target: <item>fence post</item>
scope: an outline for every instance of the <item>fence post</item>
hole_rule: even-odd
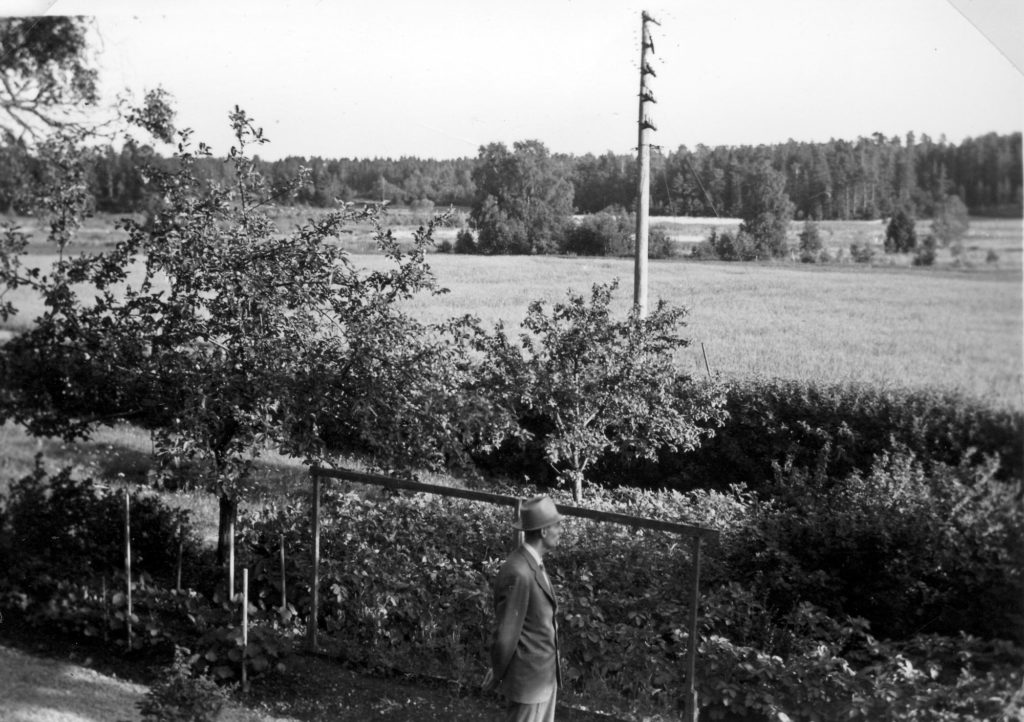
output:
[[[132,624],[131,620],[132,612],[132,583],[131,560],[130,529],[130,493],[128,487],[125,487],[125,560],[126,582],[126,613],[127,647],[130,652],[132,645]]]
[[[314,652],[318,649],[318,630],[319,586],[320,536],[320,492],[321,482],[320,477],[314,469],[312,473],[313,479],[312,522],[313,537],[312,554],[311,605],[308,627],[308,639],[310,650]]]
[[[684,696],[684,714],[683,718],[685,722],[697,722],[699,711],[695,686],[696,655],[698,642],[698,614],[701,553],[701,538],[698,534],[692,538],[692,582],[690,598],[689,625],[689,638],[686,662],[686,678]]]

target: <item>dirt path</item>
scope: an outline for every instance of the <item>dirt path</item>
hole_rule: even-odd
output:
[[[0,720],[7,722],[134,722],[141,719],[134,705],[146,694],[148,688],[74,663],[41,657],[0,645]],[[221,722],[288,722],[286,718],[271,717],[256,711],[233,707],[221,714]]]
[[[404,679],[370,677],[347,669],[332,660],[314,656],[296,655],[290,660],[288,672],[257,684],[245,699],[222,712],[220,722],[361,722],[366,719],[397,722],[472,722],[502,719],[502,705],[497,698],[480,696],[446,686]],[[73,661],[54,659],[0,644],[0,720],[7,722],[137,722],[140,718],[134,705],[148,691],[146,686],[106,674]],[[607,722],[611,717],[560,707],[559,722]]]

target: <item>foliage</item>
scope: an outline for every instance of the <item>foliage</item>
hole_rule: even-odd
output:
[[[503,143],[494,143],[480,148],[477,164],[473,171],[476,194],[471,215],[473,225],[478,233],[478,249],[485,254],[519,254],[548,253],[558,250],[572,211],[572,184],[541,142],[533,140],[515,142],[511,153]]]
[[[740,486],[723,491],[659,492],[632,489],[592,490],[587,504],[592,508],[708,526],[720,531],[719,541],[705,546],[702,579],[698,690],[704,715],[716,719],[873,719],[980,720],[997,718],[1019,687],[1024,651],[1018,642],[998,641],[1019,628],[1021,564],[1024,515],[1011,501],[1014,490],[992,481],[990,468],[937,469],[927,474],[909,456],[880,459],[873,472],[841,479],[782,472],[769,502]],[[320,624],[348,661],[361,669],[438,676],[469,686],[483,675],[491,621],[490,584],[512,538],[508,509],[422,495],[355,492],[330,487],[324,492]],[[557,590],[567,696],[581,695],[588,705],[639,715],[671,714],[680,702],[688,610],[689,546],[671,535],[570,518],[566,523],[565,544],[549,558],[548,571]],[[254,675],[264,662],[272,672],[286,636],[299,637],[309,606],[309,501],[303,494],[292,504],[245,513],[240,520],[241,556],[251,570],[252,650],[243,650],[231,621],[238,606],[188,593],[176,596],[147,583],[136,588],[135,624],[140,642],[151,634],[158,645],[189,646],[191,664],[231,680],[244,654]],[[122,638],[124,626],[104,626],[102,614],[123,611],[123,599],[100,602],[96,590],[67,583],[48,602],[20,597],[37,623]],[[901,638],[882,639],[885,628],[906,620],[907,598],[920,594],[925,617],[940,609],[945,619],[921,619]],[[280,615],[279,550],[282,535],[289,553],[285,577],[295,618]],[[181,660],[167,688],[186,683]],[[188,688],[164,701],[193,699]],[[501,491],[527,497],[533,489],[510,488]],[[8,609],[20,596],[4,589]],[[850,615],[852,608],[867,611],[869,618]]]
[[[187,650],[176,648],[173,661],[166,674],[150,687],[144,698],[136,704],[144,722],[213,722],[218,718],[226,700],[225,692],[209,677],[193,675],[186,658]]]
[[[191,666],[200,674],[208,674],[220,682],[240,679],[240,668],[244,658],[248,679],[256,678],[270,671],[284,671],[285,665],[281,660],[288,652],[288,647],[270,627],[250,626],[244,645],[242,628],[230,623],[225,626],[217,626],[206,631],[195,643],[197,651],[189,659]],[[250,614],[255,614],[257,607],[250,605]]]
[[[719,416],[715,392],[691,384],[688,394],[675,394],[673,353],[690,342],[677,334],[686,310],[661,301],[647,317],[641,317],[635,308],[625,320],[613,320],[609,305],[617,283],[593,286],[589,300],[572,292],[548,312],[541,301],[531,302],[518,342],[511,341],[500,324],[479,342],[486,357],[482,365],[483,383],[514,418],[544,417],[550,421],[551,428],[540,440],[546,460],[579,501],[587,470],[607,451],[638,458],[655,458],[658,449],[687,450],[698,446],[707,429],[700,424],[713,424]]]
[[[0,568],[7,583],[44,597],[58,580],[68,578],[91,580],[123,570],[125,498],[123,491],[100,485],[89,479],[73,479],[70,467],[48,477],[37,455],[37,465],[33,472],[11,485],[8,496],[4,498],[0,518]],[[133,522],[132,559],[134,571],[171,580],[174,573],[180,542],[185,563],[195,565],[199,558],[198,542],[191,528],[188,512],[167,507],[157,496],[136,490],[129,495],[131,517]]]
[[[938,239],[944,247],[961,240],[966,234],[969,228],[968,209],[958,195],[949,195],[944,198],[934,214],[932,226],[932,232]]]
[[[82,108],[96,105],[99,98],[98,75],[87,54],[86,38],[92,21],[83,17],[8,17],[0,21],[0,107],[4,117],[0,124],[5,140],[9,141],[17,135],[26,135],[33,140],[38,140],[50,130],[76,131],[82,128]]]
[[[565,252],[581,255],[602,256],[621,256],[633,254],[633,235],[635,231],[635,219],[630,214],[610,212],[606,210],[596,214],[588,215],[567,229],[563,248]]]
[[[811,602],[837,618],[843,615],[868,619],[874,632],[882,637],[905,639],[922,632],[952,635],[962,631],[986,638],[1008,638],[1023,644],[1024,596],[1024,513],[1014,501],[1021,484],[1009,485],[993,480],[991,467],[935,468],[928,474],[910,455],[880,455],[871,471],[838,478],[800,471],[784,473],[765,491],[770,501],[758,506],[748,532],[730,551],[730,566],[770,608],[789,609],[802,602]]]
[[[935,465],[983,464],[986,458],[998,458],[997,479],[1018,480],[1024,473],[1024,417],[1018,412],[993,409],[981,403],[949,393],[875,388],[851,383],[817,383],[771,379],[754,379],[730,382],[723,387],[725,420],[699,448],[683,455],[661,455],[658,468],[601,464],[608,482],[689,488],[700,486],[724,489],[730,484],[744,482],[757,489],[774,479],[774,466],[791,469],[821,469],[830,476],[842,477],[855,472],[869,473],[877,455],[904,448],[929,470]]]
[[[677,249],[675,244],[669,235],[661,228],[653,228],[649,230],[648,247],[648,257],[654,259],[666,259],[675,257],[677,254]]]
[[[799,249],[801,262],[808,263],[813,263],[819,260],[823,247],[823,243],[818,225],[812,220],[808,219],[805,222],[802,230],[799,235]]]
[[[713,226],[707,239],[694,246],[692,256],[698,259],[715,259],[725,261],[751,261],[757,259],[757,253],[751,236],[742,229],[734,234],[730,231],[720,231]]]
[[[313,219],[282,237],[264,209],[278,192],[256,169],[247,148],[265,142],[261,130],[237,107],[230,117],[237,142],[227,161],[235,173],[231,187],[208,186],[196,175],[195,158],[210,156],[205,144],[192,149],[188,131],[182,131],[175,168],[149,169],[163,202],[146,223],[124,220],[128,238],[113,250],[58,260],[52,275],[16,268],[8,285],[27,285],[47,299],[47,313],[3,349],[9,371],[2,411],[39,433],[82,436],[98,423],[131,416],[157,428],[158,456],[166,466],[197,458],[212,462],[205,486],[220,497],[219,557],[223,560],[237,500],[249,490],[251,461],[270,445],[310,461],[340,449],[366,451],[384,467],[441,464],[460,454],[465,435],[486,439],[486,408],[478,397],[460,392],[467,369],[458,363],[463,322],[428,327],[413,320],[400,306],[419,292],[440,293],[424,257],[432,242],[433,222],[417,230],[412,251],[404,252],[391,233],[377,226],[376,242],[393,265],[371,272],[357,268],[334,240],[345,224],[357,220],[376,221],[380,209],[344,209]],[[61,207],[72,220],[82,216],[74,198],[63,198]],[[77,290],[84,281],[100,292],[91,302]],[[65,224],[51,233],[63,245],[70,236]],[[302,174],[291,185],[302,186],[309,174]]]
[[[885,253],[909,253],[915,249],[917,242],[914,217],[905,209],[901,208],[894,214],[886,228],[885,241]]]
[[[747,558],[752,547],[767,555],[779,547],[809,555],[844,550],[850,526],[833,542],[827,530],[851,510],[850,504],[838,505],[833,517],[825,517],[837,496],[820,500],[814,519],[821,545],[801,550],[799,535],[765,536],[772,530],[798,529],[804,510],[781,503],[765,504],[742,486],[725,491],[655,492],[632,489],[592,490],[587,504],[592,508],[711,526],[721,531],[720,542],[706,546],[702,579],[700,668],[697,684],[704,715],[716,719],[776,718],[872,720],[917,713],[920,719],[988,719],[1007,703],[1020,682],[1021,646],[952,631],[882,641],[873,630],[885,617],[868,622],[799,598],[773,605],[762,584],[767,579],[778,585],[815,582],[813,570],[793,567],[789,577],[771,575]],[[367,669],[444,676],[464,685],[482,677],[491,622],[489,583],[508,548],[511,520],[506,509],[435,497],[327,490],[323,505],[321,627],[351,663]],[[645,715],[671,713],[680,701],[690,565],[687,545],[670,535],[569,518],[564,545],[545,562],[558,594],[562,652],[568,696],[581,695],[588,705]],[[989,488],[984,505],[951,512],[962,533],[988,549],[976,562],[984,571],[963,593],[980,592],[998,578],[1019,580],[1019,573],[997,555],[1008,537],[991,536],[987,510],[1000,507],[1004,498]],[[268,564],[275,564],[274,543],[285,517],[298,546],[288,545],[295,559],[308,558],[308,511],[302,504],[283,514],[242,518],[246,539],[259,539]],[[872,521],[912,542],[913,523],[897,509]],[[308,598],[308,570],[289,567],[288,585],[300,599]],[[939,552],[938,565],[971,552],[952,536],[953,553]],[[934,545],[922,540],[908,550],[906,558],[937,552]],[[881,513],[886,489],[879,487],[865,498]],[[1002,511],[1003,517],[1021,531],[1020,512]],[[768,523],[769,515],[788,518],[790,526]],[[959,623],[972,624],[970,609],[957,618]],[[530,495],[530,489],[508,489],[516,495]],[[872,600],[875,588],[859,596]],[[910,565],[907,576],[922,570]]]
[[[924,237],[915,254],[913,260],[913,265],[918,266],[929,266],[933,265],[936,257],[936,240],[933,235],[929,234]]]
[[[850,255],[854,262],[868,264],[872,262],[875,254],[874,246],[868,241],[852,243],[849,247]]]
[[[740,216],[743,220],[740,226],[740,234],[750,235],[753,258],[764,259],[785,256],[788,251],[786,237],[790,221],[793,217],[794,207],[785,190],[785,176],[773,170],[768,163],[760,163],[744,180]]]
[[[456,236],[456,240],[453,249],[454,253],[463,254],[471,254],[477,252],[477,245],[471,230],[465,228],[459,230]]]

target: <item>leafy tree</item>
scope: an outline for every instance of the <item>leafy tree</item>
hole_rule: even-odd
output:
[[[786,236],[794,207],[785,191],[785,176],[771,168],[767,162],[762,162],[744,178],[740,214],[743,221],[740,227],[741,234],[747,234],[751,238],[754,258],[761,259],[783,256],[788,252]]]
[[[92,65],[87,53],[87,35],[92,22],[86,17],[55,17],[0,18],[0,127],[9,139],[25,134],[35,141],[52,130],[73,130],[85,127],[85,111],[96,106],[99,100],[97,71]]]
[[[569,292],[568,299],[548,311],[540,300],[530,304],[518,341],[511,340],[501,325],[478,341],[484,353],[483,382],[499,398],[499,404],[517,418],[547,418],[551,430],[540,439],[547,461],[579,501],[588,470],[606,451],[652,460],[660,449],[693,450],[708,431],[704,424],[721,420],[721,399],[712,388],[698,386],[679,374],[673,363],[673,354],[690,343],[677,333],[687,311],[663,301],[644,319],[633,309],[625,320],[614,320],[609,305],[618,282],[608,285],[594,284],[589,298]]]
[[[490,254],[507,254],[547,253],[558,250],[566,226],[572,213],[573,189],[570,181],[551,157],[547,149],[539,140],[515,142],[511,153],[503,143],[494,143],[480,148],[478,161],[473,173],[476,195],[471,214],[473,225],[478,230],[479,251]]]
[[[250,489],[253,460],[270,446],[311,461],[327,459],[339,449],[366,451],[382,466],[440,465],[461,454],[463,440],[484,441],[489,433],[488,406],[475,396],[457,394],[469,371],[457,342],[466,336],[458,321],[431,328],[415,323],[399,307],[416,293],[439,291],[425,261],[433,225],[419,229],[413,251],[405,254],[390,233],[378,228],[377,240],[392,267],[370,272],[356,268],[334,240],[349,221],[375,219],[379,209],[345,209],[320,216],[281,237],[267,213],[270,189],[248,154],[249,147],[266,141],[247,115],[237,107],[230,117],[237,141],[228,158],[235,180],[234,186],[209,185],[196,176],[196,159],[210,155],[203,143],[193,150],[189,131],[182,131],[175,169],[149,169],[164,202],[147,224],[123,221],[129,238],[108,252],[59,260],[51,273],[14,268],[6,285],[26,285],[43,295],[48,308],[34,326],[4,346],[3,415],[25,423],[33,432],[85,437],[97,423],[128,417],[156,428],[158,457],[169,466],[193,459],[209,462],[203,485],[218,496],[220,505],[219,554],[223,560],[239,501]],[[95,299],[85,298],[81,288],[94,289]],[[60,241],[66,228],[51,231]]]
[[[932,225],[932,231],[944,247],[959,241],[966,235],[969,228],[969,221],[967,209],[962,200],[957,195],[948,195],[937,208]]]
[[[887,226],[884,245],[885,253],[908,253],[913,251],[917,242],[914,217],[905,209],[901,207],[893,216]]]

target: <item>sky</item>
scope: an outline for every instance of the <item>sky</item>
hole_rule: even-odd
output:
[[[958,142],[969,136],[1022,131],[1024,119],[1024,4],[1018,0],[609,0],[361,0],[146,0],[0,0],[9,13],[96,16],[95,56],[106,97],[162,86],[174,96],[180,127],[190,127],[219,154],[231,145],[227,114],[236,104],[247,110],[271,141],[258,152],[269,160],[286,156],[447,158],[476,155],[481,144],[539,138],[553,153],[635,153],[642,9],[661,23],[653,28],[655,77],[650,82],[658,101],[651,114],[658,128],[650,141],[666,150],[687,147],[853,139],[879,132],[904,137],[908,131]]]

